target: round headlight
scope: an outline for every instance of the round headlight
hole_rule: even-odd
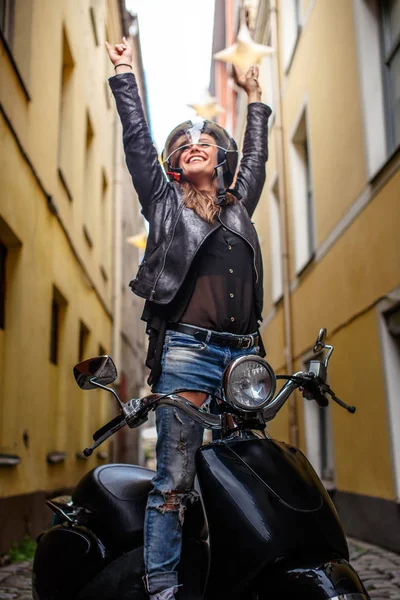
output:
[[[229,364],[224,373],[223,380],[223,384],[226,401],[231,405],[240,410],[247,411],[256,411],[261,409],[268,403],[275,393],[276,385],[276,378],[273,370],[268,363],[258,356],[247,355],[237,358]]]

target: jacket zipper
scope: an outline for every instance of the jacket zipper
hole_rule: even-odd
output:
[[[182,212],[184,204],[182,202],[179,213],[178,214],[176,219],[168,246],[165,252],[163,261],[161,269],[159,273],[154,282],[153,287],[150,294],[149,300],[152,301],[154,297],[156,289],[157,284],[164,270],[166,262],[166,258],[171,245],[174,238],[175,231],[180,215]]]
[[[256,276],[256,284],[258,281],[258,272],[257,270],[255,258],[256,254],[255,249],[251,243],[242,235],[236,231],[229,228],[221,219],[220,215],[218,215],[218,218],[221,224],[225,227],[231,232],[239,236],[240,237],[249,244],[253,251],[253,263]]]
[[[176,220],[171,237],[170,241],[166,250],[163,263],[161,270],[156,279],[152,290],[150,294],[149,300],[152,301],[154,297],[158,281],[164,269],[166,261],[167,254],[174,238],[175,229],[180,215],[183,210],[183,203],[181,209]],[[206,235],[202,241],[201,246],[203,245],[206,240],[215,230],[214,228]],[[193,261],[194,256],[188,267],[187,272],[188,272]]]

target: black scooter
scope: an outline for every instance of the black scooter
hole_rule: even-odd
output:
[[[328,362],[334,348],[325,344],[326,330],[321,329],[313,352],[325,354],[324,360],[311,360],[308,371],[288,376],[276,376],[268,363],[256,356],[239,357],[226,368],[223,381],[224,395],[219,414],[214,415],[198,408],[178,395],[152,395],[123,404],[113,389],[106,386],[117,378],[117,371],[110,357],[100,356],[80,363],[73,368],[76,381],[82,389],[106,389],[116,397],[121,413],[93,435],[94,444],[83,452],[88,456],[105,440],[125,425],[134,428],[146,421],[149,411],[164,404],[184,411],[206,428],[221,432],[221,438],[199,448],[196,457],[196,467],[201,501],[188,506],[183,529],[183,550],[179,569],[180,587],[177,597],[182,600],[368,600],[369,596],[356,573],[350,565],[347,543],[333,503],[308,460],[296,447],[268,438],[264,425],[274,417],[294,390],[300,388],[305,398],[326,407],[329,397],[353,414],[355,408],[344,404],[326,383]],[[123,464],[109,464],[90,470],[78,484],[72,496],[53,499],[47,502],[59,522],[39,537],[33,568],[33,593],[35,600],[141,600],[147,598],[143,585],[143,525],[146,502],[154,472],[142,467]],[[277,378],[288,380],[274,397]]]

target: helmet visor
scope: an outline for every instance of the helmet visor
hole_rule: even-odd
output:
[[[169,136],[166,142],[162,157],[164,164],[169,164],[174,167],[178,167],[180,157],[183,151],[194,145],[206,147],[214,146],[224,151],[230,151],[231,140],[227,132],[222,128],[213,122],[201,120],[197,122],[188,121],[180,125],[173,130]]]

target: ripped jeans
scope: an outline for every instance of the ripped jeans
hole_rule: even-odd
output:
[[[178,585],[177,568],[180,559],[182,527],[186,504],[194,499],[193,487],[195,474],[194,457],[197,449],[201,446],[204,429],[182,411],[172,407],[160,407],[156,409],[157,438],[157,473],[153,480],[153,489],[148,498],[145,522],[145,561],[148,591],[153,595]],[[259,353],[259,348],[238,349],[201,342],[187,334],[167,330],[163,349],[161,377],[151,390],[155,393],[169,393],[183,389],[206,392],[208,394],[221,397],[221,386],[224,369],[235,358],[239,356]]]
[[[148,590],[153,594],[174,586],[178,584],[176,568],[180,560],[182,528],[186,503],[194,500],[193,486],[195,474],[194,456],[197,449],[201,446],[204,429],[181,410],[166,406],[157,408],[156,417],[158,437],[157,442],[157,473],[153,480],[153,489],[149,495],[147,506],[145,524],[145,560]]]

